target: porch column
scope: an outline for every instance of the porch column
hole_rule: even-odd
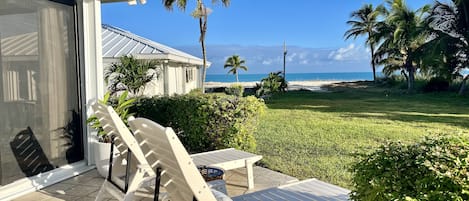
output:
[[[168,60],[165,60],[163,63],[163,72],[164,88],[164,95],[167,96],[169,95],[169,71],[168,62],[169,64]]]
[[[94,164],[93,151],[91,150],[91,143],[96,140],[92,137],[91,130],[86,125],[86,118],[93,113],[89,105],[92,100],[101,99],[104,95],[104,91],[105,87],[104,82],[102,55],[102,47],[101,28],[102,24],[101,19],[101,0],[79,0],[78,3],[79,14],[84,15],[77,18],[82,20],[78,24],[79,34],[80,59],[79,57],[81,73],[81,89],[84,91],[82,107],[87,109],[83,111],[82,117],[85,117],[82,122],[84,126],[85,136],[83,137],[84,141],[85,158],[87,159],[88,164]]]

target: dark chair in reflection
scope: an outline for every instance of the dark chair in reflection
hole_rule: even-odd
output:
[[[10,143],[10,146],[18,164],[24,174],[28,177],[36,175],[40,173],[49,171],[55,168],[49,161],[37,139],[34,134],[31,128],[28,125],[27,129],[26,129],[18,133],[15,137]]]

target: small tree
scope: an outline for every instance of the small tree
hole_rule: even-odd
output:
[[[284,77],[283,76],[282,72],[273,72],[269,73],[268,77],[262,79],[260,84],[256,84],[258,89],[256,92],[256,96],[260,97],[263,96],[275,93],[281,92],[285,92],[286,88],[287,90],[288,85]]]
[[[241,69],[247,71],[248,69],[248,67],[243,64],[245,64],[245,60],[241,59],[238,55],[233,55],[227,59],[224,65],[224,68],[229,68],[231,69],[227,72],[236,76],[236,81],[239,82],[238,75],[238,70]]]
[[[133,56],[122,56],[120,59],[120,63],[114,63],[106,69],[104,74],[106,82],[108,85],[108,90],[110,91],[111,95],[117,92],[128,90],[131,94],[136,95],[142,90],[143,90],[146,84],[155,79],[160,75],[161,69],[155,61],[144,61],[135,59]]]

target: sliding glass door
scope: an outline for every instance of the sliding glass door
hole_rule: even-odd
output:
[[[83,144],[81,128],[81,119],[76,51],[76,45],[74,7],[56,1],[42,0],[0,0],[0,165],[0,185],[4,185],[25,177],[30,177],[56,168],[60,166],[78,161],[83,159]]]

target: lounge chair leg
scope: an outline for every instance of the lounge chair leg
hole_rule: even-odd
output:
[[[160,191],[161,175],[161,169],[159,166],[156,170],[155,187],[154,197],[154,201],[158,201]]]

